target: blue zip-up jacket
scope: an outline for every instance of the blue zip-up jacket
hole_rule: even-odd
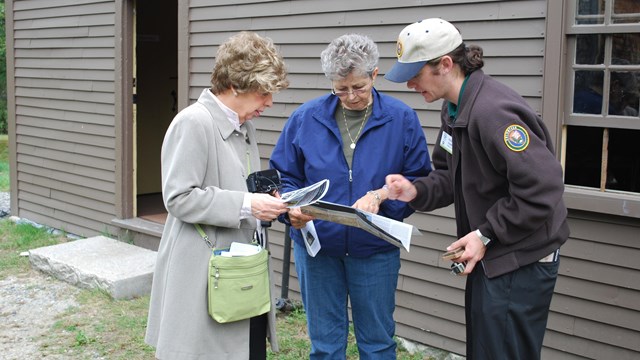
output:
[[[295,110],[288,120],[272,153],[269,165],[280,172],[283,186],[282,193],[308,186],[324,179],[330,179],[329,189],[323,200],[335,203],[351,206],[368,191],[381,188],[385,183],[385,177],[389,174],[401,174],[410,179],[427,175],[431,169],[426,139],[415,111],[399,100],[379,93],[374,89],[372,114],[363,129],[353,155],[352,169],[349,168],[342,149],[342,138],[334,116],[339,100],[335,95],[327,95],[308,101]],[[315,219],[314,223],[321,245],[320,255],[366,257],[377,253],[393,250],[395,246],[360,229]],[[401,221],[414,212],[405,202],[387,200],[381,204],[379,215]],[[301,231],[291,227],[291,236],[300,246],[304,246]]]

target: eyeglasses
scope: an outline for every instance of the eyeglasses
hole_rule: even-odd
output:
[[[332,94],[337,96],[340,97],[344,97],[352,94],[358,96],[363,94],[369,91],[369,89],[367,88],[363,88],[361,89],[353,89],[350,91],[342,91],[336,92],[335,89],[330,90]]]
[[[334,89],[331,90],[331,93],[339,97],[345,97],[353,94],[357,96],[362,95],[370,91],[370,86],[368,85],[361,88],[353,89],[349,91],[337,91]]]

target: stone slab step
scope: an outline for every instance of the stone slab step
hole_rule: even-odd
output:
[[[150,294],[153,273],[156,259],[156,252],[119,241],[104,236],[103,235],[45,247],[29,250],[29,257],[31,266],[56,278],[82,288],[93,288],[102,289],[116,299],[126,299]]]

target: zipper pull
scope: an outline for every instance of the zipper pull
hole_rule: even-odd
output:
[[[214,279],[215,277],[214,285],[214,289],[217,289],[218,287],[219,272],[219,268],[216,267],[215,270]]]
[[[349,169],[349,182],[351,183],[353,179],[352,176],[352,171],[353,170]]]

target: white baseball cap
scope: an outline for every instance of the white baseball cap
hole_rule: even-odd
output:
[[[408,81],[418,74],[418,73],[427,62],[436,59],[453,51],[463,42],[460,32],[451,23],[439,18],[431,18],[416,22],[405,27],[400,33],[397,42],[397,48],[396,48],[398,60],[389,72],[385,74],[384,78],[390,81],[400,83]]]

